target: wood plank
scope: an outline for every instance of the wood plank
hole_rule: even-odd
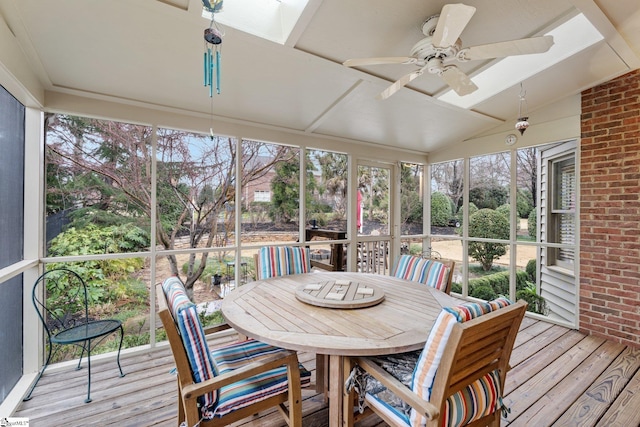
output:
[[[505,395],[509,394],[545,368],[556,359],[561,356],[584,339],[585,336],[576,331],[569,331],[552,343],[545,347],[543,351],[537,353],[515,366],[507,375],[505,386]]]
[[[519,416],[511,425],[515,426],[539,426],[551,423],[562,415],[566,410],[567,404],[575,401],[586,391],[588,387],[620,354],[625,347],[621,344],[609,341],[604,343],[595,352],[591,354],[567,376],[555,386],[548,391],[538,400]]]
[[[640,349],[633,349],[626,347],[620,354],[588,388],[584,394],[571,405],[557,421],[558,425],[579,427],[595,425],[618,397],[623,389],[629,382],[633,376],[640,368]]]
[[[539,335],[535,335],[527,334],[528,339],[523,342],[512,351],[510,362],[512,368],[516,366],[535,354],[541,351],[555,342],[561,337],[568,332],[567,328],[553,324],[550,328],[542,329],[538,329]]]
[[[550,364],[516,389],[518,390],[517,400],[513,391],[505,396],[503,400],[505,404],[512,411],[508,414],[507,421],[510,423],[514,421],[538,400],[563,379],[599,347],[605,339],[588,336],[580,341],[579,345],[572,347]]]
[[[640,426],[640,391],[640,368],[639,370],[636,363],[640,363],[640,349],[635,349],[636,372],[631,380],[612,404],[605,414],[596,425],[598,427],[617,427]]]
[[[603,344],[589,353],[589,339],[578,332],[537,320],[524,318],[520,332],[526,339],[520,338],[511,359],[512,369],[507,376],[505,403],[516,402],[511,408],[521,416],[512,418],[514,426],[518,418],[530,420],[529,425],[586,426],[639,426],[640,349],[625,348],[610,364],[607,348],[612,344]],[[177,410],[175,377],[168,374],[175,364],[169,348],[163,345],[150,351],[124,354],[121,360],[126,377],[118,378],[114,357],[94,361],[92,368],[92,394],[94,401],[88,405],[83,402],[86,392],[86,370],[75,371],[73,366],[47,371],[35,391],[32,401],[22,403],[13,416],[30,418],[31,427],[100,425],[109,426],[134,425],[175,427]],[[299,360],[312,374],[312,386],[303,390],[303,426],[308,427],[328,427],[328,407],[323,395],[314,390],[316,354],[308,352],[298,352]],[[280,414],[272,409],[232,424],[237,427],[280,427],[285,424]],[[356,423],[356,427],[387,427],[378,417],[368,417]],[[211,348],[237,340],[233,333],[226,336],[217,336],[209,341]],[[537,410],[541,415],[547,410],[546,405],[554,408],[548,419],[538,422]],[[602,373],[597,376],[589,372],[590,365]],[[585,391],[576,398],[579,388]],[[508,424],[508,420],[503,420],[502,425]],[[575,368],[566,368],[571,363]],[[556,414],[563,411],[559,419]]]

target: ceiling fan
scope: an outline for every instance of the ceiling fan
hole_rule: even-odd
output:
[[[349,67],[354,67],[379,64],[412,64],[421,67],[405,75],[398,80],[378,95],[377,99],[386,99],[426,71],[426,72],[440,76],[460,97],[469,94],[479,89],[468,76],[456,66],[454,62],[463,62],[511,56],[546,52],[553,44],[553,36],[544,36],[494,43],[463,48],[459,37],[476,11],[475,7],[459,4],[447,4],[442,9],[440,14],[429,17],[422,25],[422,32],[426,37],[415,44],[408,57],[386,57],[351,59],[346,61],[342,64]]]

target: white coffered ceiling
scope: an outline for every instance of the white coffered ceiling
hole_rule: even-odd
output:
[[[378,65],[352,69],[341,65],[345,59],[377,56],[407,56],[413,44],[423,37],[419,27],[427,17],[439,13],[446,0],[310,0],[285,44],[278,44],[223,25],[221,94],[213,96],[213,113],[219,119],[429,152],[477,135],[516,118],[519,84],[509,86],[496,95],[468,109],[452,106],[435,98],[448,88],[437,76],[425,74],[385,101],[375,100],[376,95],[401,76],[416,68],[409,65]],[[104,99],[193,114],[210,114],[212,102],[202,81],[203,31],[210,23],[202,17],[201,0],[0,0],[0,12],[45,90]],[[582,12],[604,37],[602,41],[525,80],[528,108],[533,111],[640,67],[640,4],[635,0],[464,0],[478,10],[461,36],[464,47],[539,35]],[[492,62],[475,60],[459,66],[472,77]]]

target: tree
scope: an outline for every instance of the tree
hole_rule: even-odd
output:
[[[321,178],[321,184],[318,184],[317,190],[320,195],[324,195],[332,200],[331,207],[334,219],[343,219],[346,217],[347,203],[348,205],[347,190],[348,156],[344,154],[314,150],[313,156],[320,166]]]
[[[277,162],[274,167],[275,175],[271,182],[271,188],[273,193],[271,207],[269,214],[272,220],[277,223],[289,223],[299,218],[300,200],[300,173],[299,150],[290,149],[291,153],[287,156],[285,160]],[[307,195],[311,194],[317,188],[313,172],[315,168],[310,160],[309,156],[307,156],[306,163],[306,177]],[[306,211],[308,212],[313,204],[312,198],[306,197]]]
[[[509,225],[504,215],[494,210],[485,208],[478,211],[469,218],[469,233],[470,237],[493,239],[503,239],[505,240],[509,238]],[[506,244],[498,243],[474,241],[469,241],[469,256],[480,263],[484,271],[488,271],[492,268],[493,261],[506,254]]]
[[[537,195],[538,149],[534,147],[530,147],[517,150],[517,163],[518,167],[517,182],[518,188],[528,190],[531,197],[531,202],[534,209],[537,205]]]
[[[464,171],[464,164],[462,160],[453,161],[431,165],[431,169],[432,185],[434,185],[435,191],[443,192],[445,194],[451,199],[457,210],[462,206],[462,202],[464,187],[463,175]]]
[[[388,169],[378,167],[360,166],[358,171],[359,181],[359,189],[362,195],[365,217],[370,221],[377,220],[384,224],[388,224],[389,187],[389,173]]]
[[[54,115],[47,122],[47,162],[51,164],[46,171],[65,171],[63,185],[55,188],[61,198],[72,200],[75,209],[91,209],[121,221],[132,222],[148,229],[152,207],[152,168],[154,163],[151,148],[153,129],[148,126],[59,115]],[[189,248],[212,247],[224,241],[232,230],[235,189],[236,140],[224,137],[212,137],[167,129],[158,129],[156,162],[157,210],[157,243],[167,250],[175,249],[179,237],[186,236]],[[242,145],[242,186],[265,176],[276,163],[288,159],[291,155],[290,148],[260,142],[244,141]],[[183,283],[192,297],[193,287],[205,268],[208,252],[190,255]],[[182,272],[175,255],[167,255],[172,274],[178,275]],[[92,222],[95,217],[84,215],[84,222]],[[48,183],[56,181],[47,177]]]
[[[408,224],[415,224],[422,227],[423,207],[420,181],[421,179],[423,167],[421,165],[402,163],[400,172],[401,172],[400,182],[401,188],[401,226],[404,231]],[[413,234],[408,230],[402,234]]]

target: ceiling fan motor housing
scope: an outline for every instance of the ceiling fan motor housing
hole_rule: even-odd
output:
[[[461,49],[462,43],[459,38],[456,43],[450,46],[442,48],[433,46],[432,41],[432,37],[428,36],[415,44],[411,50],[410,55],[418,60],[418,65],[426,65],[431,60],[435,58],[441,59],[448,58],[455,58],[457,54]]]

